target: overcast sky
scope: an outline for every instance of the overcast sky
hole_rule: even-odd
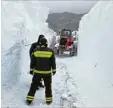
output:
[[[82,1],[78,0],[80,1],[44,1],[40,3],[42,3],[46,5],[46,6],[50,8],[50,12],[65,12],[80,13],[85,13],[89,11],[95,4],[97,1],[96,0],[94,1],[89,0],[91,1]]]

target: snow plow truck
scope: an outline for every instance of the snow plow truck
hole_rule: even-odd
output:
[[[61,32],[58,33],[60,34],[58,39],[53,49],[54,49],[55,54],[60,55],[60,54],[64,54],[64,52],[69,52],[69,55],[72,56],[77,55],[77,51],[78,41],[76,37],[77,36],[72,36],[72,31],[68,29],[62,29]]]

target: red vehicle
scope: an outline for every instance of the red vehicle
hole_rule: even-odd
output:
[[[76,50],[76,46],[74,44],[74,40],[72,36],[72,31],[67,29],[62,29],[60,33],[60,37],[58,45],[56,48],[56,53],[59,54],[63,54],[64,51],[69,51],[70,53],[69,54],[73,56],[75,54]]]

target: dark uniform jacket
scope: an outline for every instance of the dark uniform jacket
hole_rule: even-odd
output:
[[[45,74],[51,74],[52,72],[56,72],[56,65],[54,53],[52,49],[45,47],[38,47],[40,48],[36,48],[31,57],[31,61],[30,68],[32,72],[32,69],[34,73]]]
[[[30,49],[29,52],[30,58],[34,50],[38,47],[39,47],[39,43],[37,42],[36,42],[32,44]]]

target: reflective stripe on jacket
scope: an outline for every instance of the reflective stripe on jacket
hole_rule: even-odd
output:
[[[29,70],[35,72],[33,73],[43,74],[47,74],[56,72],[56,69],[47,71],[41,71],[33,69],[31,69]]]

